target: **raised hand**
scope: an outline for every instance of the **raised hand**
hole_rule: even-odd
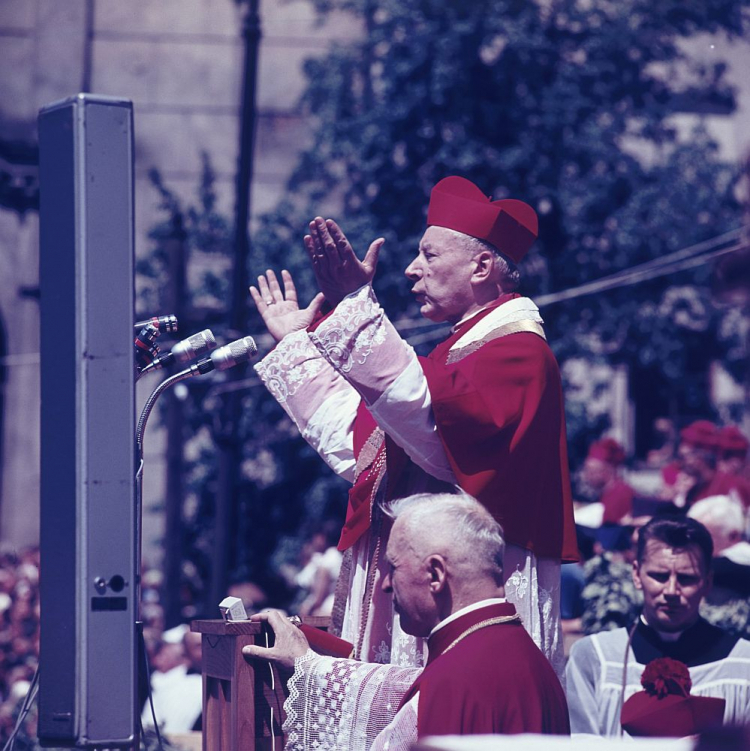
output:
[[[249,645],[242,648],[243,656],[256,659],[262,659],[274,663],[280,667],[290,671],[294,669],[295,659],[304,655],[309,647],[308,641],[302,631],[280,612],[276,610],[268,610],[250,616],[251,621],[267,622],[273,631],[275,636],[274,646],[268,648],[255,645]]]
[[[252,286],[249,289],[252,298],[269,332],[277,342],[288,334],[305,329],[311,324],[324,301],[323,293],[319,293],[306,308],[300,309],[298,302],[296,290],[291,274],[285,269],[281,273],[284,286],[283,292],[273,270],[268,270],[265,275],[258,276],[258,287]]]
[[[319,287],[331,305],[335,306],[347,295],[365,285],[371,283],[374,276],[380,250],[385,241],[381,238],[376,239],[370,246],[363,260],[358,259],[345,235],[333,220],[317,217],[309,224],[310,234],[305,236],[304,241],[305,247],[312,262],[313,268]]]

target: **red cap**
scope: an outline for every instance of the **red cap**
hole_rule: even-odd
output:
[[[682,737],[693,735],[722,724],[726,700],[720,698],[690,696],[692,682],[687,666],[682,662],[669,658],[656,658],[647,664],[641,677],[644,690],[633,695],[622,705],[621,722],[623,729],[633,736]]]
[[[621,444],[612,438],[605,438],[593,443],[590,447],[588,453],[588,458],[597,459],[606,462],[615,466],[622,464],[625,459],[625,452]]]
[[[451,176],[441,180],[432,189],[428,211],[427,225],[451,229],[490,243],[515,263],[519,263],[538,236],[538,221],[536,213],[528,204],[516,199],[504,199],[492,202],[473,182],[461,177]]]
[[[718,445],[719,430],[715,424],[707,420],[700,420],[690,424],[682,430],[680,434],[683,442],[690,444],[698,448],[716,450]]]
[[[725,707],[725,700],[721,698],[697,696],[681,696],[672,694],[659,698],[644,691],[640,691],[630,697],[623,705],[621,715],[621,723],[624,730],[633,736],[674,737],[683,737],[696,734],[722,724]]]
[[[742,432],[736,426],[727,426],[719,430],[718,437],[718,446],[722,456],[726,458],[735,457],[746,458],[750,442]]]

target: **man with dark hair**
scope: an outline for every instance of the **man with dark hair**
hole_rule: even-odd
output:
[[[699,605],[711,586],[712,539],[707,529],[694,519],[677,517],[656,517],[640,530],[633,570],[633,585],[643,593],[643,611],[635,625],[586,637],[574,644],[566,670],[567,690],[572,732],[609,736],[621,734],[620,711],[623,703],[641,688],[641,677],[646,665],[658,657],[668,657],[682,662],[689,668],[693,695],[725,698],[724,723],[750,723],[750,642],[734,637],[707,623],[699,614]]]
[[[381,588],[391,594],[405,633],[428,638],[429,656],[424,670],[320,656],[310,650],[304,635],[277,611],[258,614],[252,620],[267,621],[276,634],[273,648],[247,646],[242,652],[250,657],[270,660],[294,672],[289,682],[289,698],[285,704],[287,751],[381,750],[406,751],[421,737],[439,735],[540,733],[545,734],[569,734],[569,724],[564,692],[552,668],[523,627],[515,607],[505,600],[503,589],[503,553],[505,545],[499,525],[476,500],[464,494],[420,494],[395,501],[386,511],[394,521],[384,558],[388,567]]]

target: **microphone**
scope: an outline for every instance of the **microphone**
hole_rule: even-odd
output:
[[[176,316],[172,315],[163,315],[165,316],[154,317],[141,321],[135,323],[133,328],[137,331],[143,328],[147,325],[153,325],[159,332],[163,331],[167,333],[175,333],[178,329],[178,322]]]
[[[139,332],[134,341],[136,365],[138,369],[143,369],[152,363],[158,354],[159,348],[155,340],[159,335],[159,331],[150,323],[146,323]]]
[[[184,363],[206,354],[217,347],[217,343],[211,331],[206,329],[183,340],[174,345],[168,353],[160,356],[141,370],[141,375],[151,371],[159,369],[175,361],[179,363]]]
[[[181,373],[187,376],[194,376],[206,374],[214,370],[225,370],[251,359],[257,352],[257,347],[252,337],[248,336],[223,346],[211,352],[210,356],[192,365]]]

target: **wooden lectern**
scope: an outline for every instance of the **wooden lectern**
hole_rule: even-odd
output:
[[[281,730],[284,718],[283,705],[286,698],[286,676],[281,678],[277,670],[266,663],[247,661],[242,654],[242,647],[252,644],[266,646],[266,633],[269,646],[273,644],[271,631],[262,624],[246,621],[196,620],[191,623],[191,630],[202,634],[203,710],[203,751],[262,751],[273,749],[282,751],[285,739]],[[310,625],[323,628],[328,626],[329,618],[308,618],[303,621]]]

